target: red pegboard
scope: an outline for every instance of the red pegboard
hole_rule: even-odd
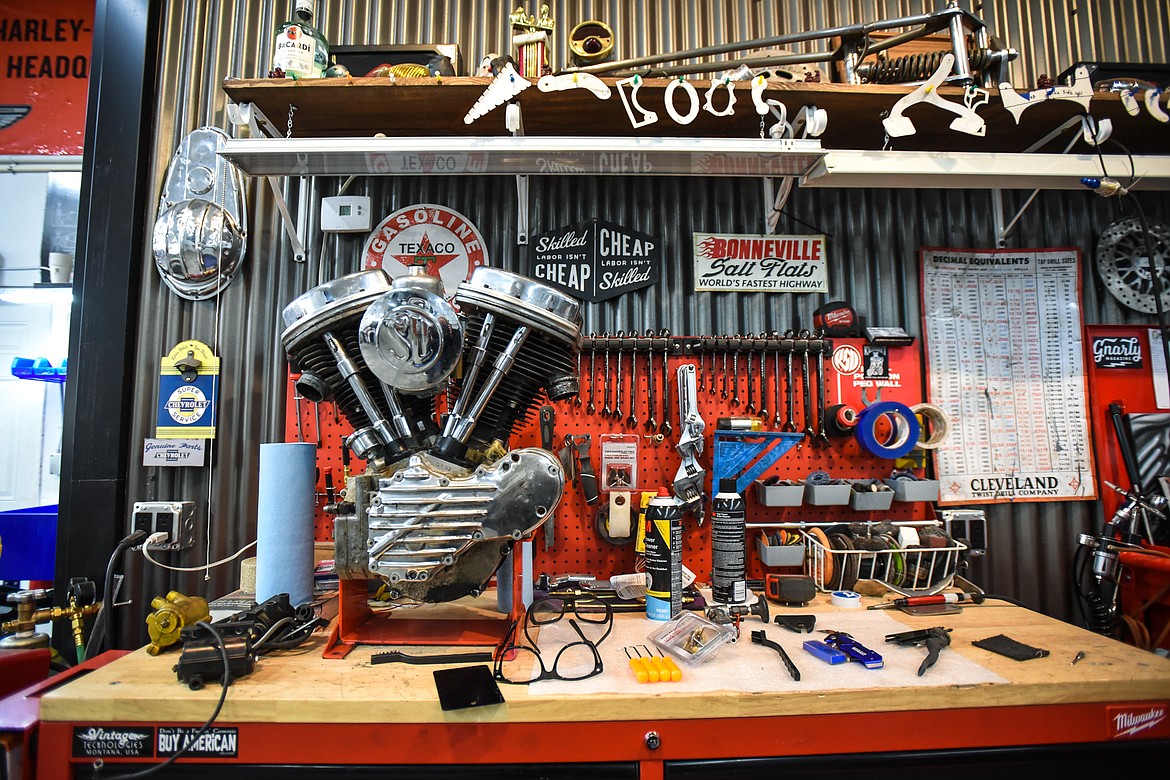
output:
[[[587,506],[580,488],[569,484],[555,514],[555,547],[545,551],[542,530],[534,538],[534,572],[551,574],[586,573],[602,578],[636,570],[633,544],[610,545],[596,532],[593,508]],[[826,404],[847,403],[859,409],[878,400],[892,400],[911,405],[922,402],[921,352],[917,344],[889,349],[889,380],[864,380],[861,375],[861,339],[836,339],[837,361],[825,358]],[[647,353],[638,353],[637,385],[633,395],[638,401],[638,428],[628,428],[631,369],[629,353],[623,355],[622,421],[601,416],[601,377],[608,371],[612,382],[616,380],[617,352],[611,353],[608,368],[600,349],[594,362],[598,385],[595,395],[597,413],[587,414],[585,403],[563,402],[556,404],[555,445],[559,451],[567,434],[590,434],[592,438],[591,460],[600,468],[599,435],[610,433],[636,433],[649,436],[644,426],[648,393]],[[325,473],[331,469],[337,491],[342,485],[342,440],[351,430],[343,417],[336,417],[333,403],[323,403],[317,415],[311,402],[301,400],[299,413],[290,379],[286,440],[319,441],[316,532],[317,541],[332,541],[332,520],[320,510],[326,502]],[[835,478],[886,478],[895,464],[864,451],[855,439],[833,439],[828,447],[820,450],[803,443],[783,457],[763,476],[776,475],[785,479],[802,479],[815,470],[828,471]],[[670,486],[680,461],[674,446],[678,436],[677,368],[685,363],[699,364],[699,355],[686,355],[681,348],[668,358],[673,434],[659,443],[644,437],[639,448],[637,489],[653,492],[660,485]],[[762,507],[749,492],[747,498],[748,522],[911,520],[932,516],[930,505],[896,503],[886,512],[859,512],[846,507]],[[707,487],[709,496],[713,432],[718,417],[745,416],[747,364],[742,355],[739,364],[740,405],[736,406],[703,388],[697,399],[706,425],[704,454],[699,460],[708,473]],[[691,519],[685,524],[683,561],[704,581],[710,569],[710,524],[699,526]],[[509,443],[512,448],[541,446],[535,414],[532,424],[518,432]],[[803,420],[801,360],[793,364],[795,419]],[[661,422],[662,352],[653,353],[655,394]],[[774,362],[770,354],[765,364],[767,406],[773,415]],[[749,538],[749,577],[760,578],[765,571],[755,555],[754,539]],[[581,399],[587,399],[590,385],[588,352],[582,357]],[[350,463],[351,473],[362,473],[365,464],[355,459]],[[758,389],[759,352],[753,365],[753,385]],[[706,354],[704,380],[710,374],[712,357]],[[784,404],[784,368],[782,360],[780,395]],[[722,373],[722,357],[715,357],[716,372]],[[856,371],[837,371],[834,362]],[[675,339],[676,347],[688,339]],[[769,419],[765,430],[774,429]],[[816,390],[814,367],[813,396]]]

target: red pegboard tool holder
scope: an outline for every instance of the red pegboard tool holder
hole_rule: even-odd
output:
[[[556,523],[554,548],[545,551],[541,530],[535,534],[533,567],[536,574],[590,573],[600,578],[635,571],[636,557],[632,543],[620,545],[607,543],[597,532],[593,508],[588,506],[580,489],[569,483],[551,521]],[[860,360],[840,359],[861,353],[863,339],[834,339],[835,350],[845,350],[837,361],[825,358],[826,405],[846,403],[858,409],[882,399],[913,405],[923,401],[920,348],[915,345],[889,348],[889,379],[863,380]],[[332,403],[323,403],[317,413],[309,401],[296,401],[290,378],[286,439],[319,442],[316,533],[317,541],[332,541],[332,520],[320,510],[327,501],[325,473],[331,471],[336,492],[343,488],[342,441],[351,430],[343,417],[336,416]],[[801,481],[814,471],[826,471],[834,478],[860,479],[888,477],[895,463],[870,454],[853,438],[831,440],[830,446],[820,450],[804,442],[775,463],[764,475]],[[559,451],[566,434],[591,434],[593,464],[600,464],[599,436],[609,433],[651,435],[644,428],[645,405],[649,395],[646,352],[638,352],[637,386],[632,392],[639,405],[637,429],[628,427],[631,367],[629,352],[623,354],[623,420],[602,417],[600,402],[594,415],[572,400],[556,404],[555,445]],[[643,437],[639,449],[637,491],[651,491],[671,484],[680,462],[674,447],[678,435],[677,368],[685,363],[699,364],[699,355],[689,354],[689,338],[675,336],[667,359],[673,435],[659,442]],[[748,492],[748,522],[837,522],[928,519],[934,515],[931,504],[895,503],[890,510],[879,512],[856,511],[848,507],[763,507]],[[705,450],[699,461],[708,472],[707,488],[710,495],[711,441],[718,417],[744,416],[746,362],[741,355],[739,370],[741,403],[738,407],[705,389],[698,394],[699,409],[706,423]],[[705,582],[711,566],[709,524],[699,526],[692,520],[685,524],[683,562]],[[532,424],[516,433],[509,444],[511,448],[541,446],[534,414]],[[609,366],[605,366],[601,349],[594,360],[598,399],[605,372],[616,382],[617,352],[611,352]],[[804,420],[800,358],[795,363],[793,396],[797,420]],[[650,353],[661,422],[662,352]],[[754,540],[749,539],[748,577],[762,578],[765,570],[755,553]],[[767,406],[773,406],[774,361],[770,354],[765,364]],[[581,398],[586,400],[590,386],[588,352],[581,362]],[[350,473],[362,473],[366,464],[355,459],[350,462]],[[857,369],[851,373],[837,371],[834,362]],[[782,363],[780,397],[783,405],[785,372]],[[716,356],[716,372],[722,372],[722,356]],[[713,359],[708,353],[705,358],[708,374]],[[758,351],[753,371],[758,371]],[[758,388],[758,373],[752,379]]]

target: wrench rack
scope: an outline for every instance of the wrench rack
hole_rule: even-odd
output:
[[[671,484],[680,460],[674,448],[678,436],[677,369],[686,362],[702,368],[697,402],[706,426],[706,447],[699,459],[711,487],[716,419],[730,416],[755,417],[764,431],[776,430],[774,400],[779,393],[782,418],[788,390],[785,356],[793,356],[793,421],[804,428],[805,413],[801,345],[815,345],[816,336],[714,336],[680,337],[656,330],[651,334],[586,338],[580,356],[581,392],[576,398],[555,403],[555,448],[561,449],[566,434],[590,434],[593,464],[600,465],[599,436],[609,433],[638,433],[638,482],[632,494]],[[598,534],[594,507],[586,505],[580,486],[569,483],[555,514],[555,546],[545,551],[540,530],[533,541],[535,573],[587,572],[602,577],[635,571],[634,544],[609,544]],[[823,384],[826,408],[845,403],[857,408],[878,400],[896,400],[911,405],[921,402],[921,360],[918,346],[889,348],[889,382],[871,382],[847,370],[854,365],[841,357],[861,351],[864,339],[833,339],[833,353],[825,352],[823,382],[815,382],[816,352],[810,352],[811,411],[815,412],[817,388]],[[343,418],[335,417],[331,403],[296,402],[291,381],[287,390],[287,439],[319,442],[316,540],[332,541],[332,519],[319,510],[327,501],[326,474],[331,474],[335,494],[341,491],[346,460],[339,445],[349,430]],[[873,457],[854,438],[830,436],[828,445],[814,446],[806,437],[760,476],[803,481],[813,471],[826,471],[839,479],[868,479],[888,477],[896,462]],[[895,502],[889,511],[871,513],[843,507],[765,507],[758,503],[749,489],[746,494],[749,522],[842,523],[875,520],[911,521],[933,519],[932,505]],[[710,527],[686,521],[682,550],[686,565],[705,579],[710,568]],[[622,369],[622,419],[603,415],[602,387],[609,376],[612,408],[620,354]],[[511,447],[541,446],[539,427],[535,419],[511,438]],[[748,552],[748,576],[759,580],[767,571],[752,545]],[[755,415],[746,414],[748,355],[752,355],[753,400],[757,400]],[[767,421],[759,408],[760,356],[765,358],[764,381]],[[721,398],[723,349],[728,357],[728,399]],[[650,395],[654,395],[655,430],[648,429]],[[365,464],[353,457],[349,473],[363,473]],[[631,407],[635,409],[637,429],[628,426]],[[921,464],[896,463],[922,474]],[[664,358],[669,400],[663,397]],[[594,388],[594,413],[589,412],[590,387]],[[741,404],[731,404],[738,383]],[[668,401],[671,417],[662,417]],[[737,355],[739,374],[732,377]],[[813,414],[813,428],[817,430],[818,416]],[[610,346],[608,363],[603,349]]]

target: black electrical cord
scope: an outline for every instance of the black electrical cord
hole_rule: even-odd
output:
[[[208,731],[219,715],[225,701],[230,682],[230,665],[225,643],[218,631],[205,621],[198,621],[197,625],[207,630],[212,636],[220,652],[223,665],[223,673],[221,691],[217,704],[212,714],[196,732],[188,738],[176,752],[161,763],[136,772],[115,775],[118,778],[136,778],[145,777],[155,773],[172,764],[189,750]],[[94,762],[94,780],[98,780],[104,764],[100,759]]]
[[[103,587],[103,596],[102,605],[95,620],[85,652],[85,659],[89,659],[102,649],[107,637],[110,621],[110,615],[113,605],[113,571],[118,558],[130,547],[146,538],[147,534],[143,531],[137,530],[122,539],[118,544],[110,557],[107,565]]]

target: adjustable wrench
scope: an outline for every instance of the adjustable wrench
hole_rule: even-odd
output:
[[[785,356],[786,372],[786,420],[782,429],[787,432],[796,432],[794,421],[794,400],[793,381],[794,377],[793,358],[793,351],[795,347],[794,336],[794,331],[790,329],[784,334],[787,341],[787,351]]]
[[[624,331],[619,330],[616,335],[617,341],[617,368],[616,383],[614,397],[614,405],[612,411],[612,417],[620,422],[622,418],[621,399],[622,388],[623,384],[622,379],[622,347],[621,343],[624,336]]]
[[[590,336],[591,349],[590,352],[589,375],[590,380],[589,389],[589,399],[586,409],[589,414],[594,414],[596,410],[594,399],[594,391],[596,379],[595,366],[595,361],[597,348],[596,345],[597,334],[591,331]]]
[[[828,446],[830,442],[825,427],[826,404],[825,397],[825,381],[824,364],[826,351],[831,351],[831,343],[824,338],[823,331],[818,331],[814,342],[816,346],[817,360],[816,364],[817,394],[817,407],[818,423],[817,446],[821,447]]]
[[[603,388],[604,404],[602,414],[605,418],[611,416],[612,410],[610,403],[609,381],[610,357],[610,340],[609,333],[605,332],[602,336],[605,343],[605,364],[603,368]]]
[[[753,370],[753,356],[751,351],[755,338],[754,334],[748,332],[745,341],[748,350],[746,355],[747,371],[746,384],[747,382],[747,402],[744,410],[749,414],[754,414],[755,410]]]
[[[683,509],[693,511],[700,527],[704,521],[703,503],[705,471],[696,460],[703,450],[703,435],[705,423],[699,413],[697,404],[696,369],[694,364],[684,364],[678,368],[677,376],[679,405],[680,438],[676,448],[682,460],[674,478],[673,489],[676,496],[684,505]]]
[[[731,400],[732,406],[738,406],[740,402],[738,394],[739,390],[738,376],[739,354],[741,343],[741,336],[737,333],[729,346],[733,351],[732,385],[733,393]]]
[[[632,331],[631,345],[631,378],[629,415],[626,420],[627,427],[632,428],[637,428],[636,405],[636,399],[638,387],[637,374],[637,362],[638,358],[637,349],[637,336],[636,332]]]
[[[660,431],[663,435],[668,436],[672,433],[672,425],[669,418],[671,413],[669,372],[668,357],[671,345],[670,338],[670,331],[666,329],[661,329],[659,335],[664,341],[662,360],[663,409],[663,421]]]
[[[759,416],[766,422],[768,418],[768,411],[766,405],[766,363],[767,333],[761,333],[759,371],[759,388],[760,408],[758,411]]]
[[[802,329],[799,334],[798,345],[803,341],[802,360],[803,406],[804,410],[805,426],[803,434],[811,440],[815,437],[812,421],[813,421],[812,398],[809,366],[810,332],[806,329]]]
[[[654,368],[654,332],[651,328],[646,331],[646,337],[648,341],[647,381],[648,385],[648,419],[645,424],[645,429],[653,434],[656,430],[658,426],[655,411],[656,397],[654,382],[655,371]]]

